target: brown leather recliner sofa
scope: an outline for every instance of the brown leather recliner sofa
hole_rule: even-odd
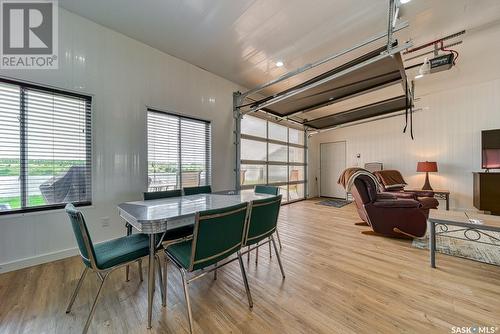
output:
[[[420,202],[414,199],[404,198],[399,198],[392,194],[386,192],[378,193],[376,184],[372,178],[366,175],[359,175],[354,180],[351,190],[360,218],[370,225],[375,233],[391,237],[423,237],[426,231],[429,209],[424,207]]]
[[[424,209],[427,209],[427,216],[429,209],[436,209],[439,205],[438,200],[434,198],[434,193],[431,191],[422,191],[416,192],[408,191],[404,189],[407,184],[400,172],[397,170],[383,170],[373,172],[373,173],[379,182],[382,187],[382,192],[388,192],[394,195],[399,198],[409,199],[413,199],[419,201],[422,205]]]

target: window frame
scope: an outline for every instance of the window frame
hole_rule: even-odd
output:
[[[212,134],[212,121],[207,119],[199,118],[175,112],[162,110],[161,108],[146,106],[145,110],[146,112],[146,122],[145,126],[146,140],[146,177],[145,179],[146,183],[145,188],[147,192],[157,192],[163,190],[151,190],[148,183],[149,173],[149,139],[148,116],[149,112],[162,114],[178,118],[179,124],[178,134],[179,150],[178,160],[179,162],[179,189],[183,190],[182,179],[182,142],[181,119],[204,123],[208,128],[208,132],[204,135],[209,137],[205,139],[205,143],[208,143],[208,150],[205,146],[205,162],[207,167],[206,170],[206,185],[212,185],[213,160],[212,157],[212,143],[213,139]]]
[[[90,200],[71,203],[76,207],[91,206],[93,199],[93,188],[92,184],[93,180],[93,159],[93,139],[92,135],[93,129],[93,102],[94,100],[92,95],[58,88],[4,77],[0,77],[0,83],[18,86],[20,90],[20,97],[19,124],[20,136],[19,140],[20,150],[19,154],[20,164],[20,196],[21,208],[2,211],[0,211],[0,216],[29,213],[63,209],[68,203],[60,203],[27,207],[28,185],[27,180],[28,174],[26,159],[27,144],[26,139],[29,135],[26,129],[25,118],[26,120],[26,109],[24,105],[24,94],[28,91],[39,91],[39,92],[76,98],[85,100],[85,138],[86,156],[86,166],[89,172],[89,188]]]
[[[256,115],[244,115],[247,116],[262,120],[266,122],[266,137],[262,137],[248,134],[241,132],[239,137],[242,139],[266,143],[266,158],[263,160],[255,160],[241,159],[241,153],[239,159],[240,171],[242,165],[254,165],[265,166],[265,183],[252,184],[246,185],[242,184],[238,185],[241,190],[247,190],[252,189],[257,185],[268,185],[280,187],[285,185],[287,188],[287,192],[286,199],[284,198],[285,203],[290,203],[303,200],[307,198],[307,182],[308,184],[307,174],[308,162],[307,164],[308,150],[306,134],[306,130],[286,124],[274,122],[266,117],[260,117]],[[277,161],[269,160],[269,144],[274,144],[286,146],[287,157],[287,161]],[[278,182],[269,182],[269,166],[287,166],[287,180]],[[269,124],[271,123],[285,127],[287,135],[287,142],[284,141],[270,138]],[[302,180],[294,181],[290,181],[290,167],[295,166],[304,167],[304,177]],[[304,185],[304,196],[297,199],[290,199],[290,185]],[[304,133],[304,144],[299,144],[290,142],[290,129],[295,129]],[[303,149],[303,162],[294,162],[290,161],[290,148],[292,147]]]

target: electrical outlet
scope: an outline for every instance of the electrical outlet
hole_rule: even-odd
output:
[[[110,225],[110,218],[108,217],[102,217],[100,218],[102,227],[109,227]]]

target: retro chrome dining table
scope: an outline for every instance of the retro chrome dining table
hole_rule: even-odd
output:
[[[216,193],[206,194],[201,194],[144,201],[126,202],[118,205],[119,215],[138,232],[149,235],[148,298],[148,329],[151,328],[152,314],[152,308],[155,284],[155,253],[157,248],[155,235],[163,233],[170,229],[194,224],[195,216],[196,212],[214,209],[219,209],[258,199],[268,198],[273,196],[265,194],[256,194],[252,192],[225,191]]]

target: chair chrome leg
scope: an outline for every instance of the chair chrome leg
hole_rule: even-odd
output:
[[[101,293],[105,282],[109,274],[109,272],[108,271],[103,277],[96,296],[92,305],[91,310],[86,322],[82,333],[85,334],[86,334],[88,330],[92,319],[95,312],[96,306]]]
[[[214,270],[214,280],[217,280],[217,267],[218,263],[216,262],[215,264],[216,268]]]
[[[253,308],[253,301],[252,299],[246,274],[242,259],[241,252],[239,251],[238,250],[237,254],[240,266],[240,268],[244,283],[250,309],[251,308]]]
[[[71,311],[72,306],[74,302],[75,301],[79,291],[85,278],[89,268],[87,267],[85,267],[83,271],[75,289],[73,293],[66,311],[66,313],[70,313]]]
[[[138,262],[138,266],[139,276],[141,283],[143,280],[143,276],[142,263],[142,259],[139,259]],[[128,265],[127,267],[127,274],[128,272]],[[128,273],[127,276],[128,278]]]
[[[269,249],[269,257],[272,258],[271,242],[270,238],[269,237],[268,243]]]
[[[164,306],[164,308],[167,304],[167,289],[168,285],[167,274],[167,265],[168,257],[163,252],[163,281],[164,285],[163,289],[164,293],[162,301],[162,306]]]
[[[279,245],[281,251],[282,247],[282,246],[280,238],[277,227],[276,230],[275,230]]]
[[[155,258],[158,271],[158,275],[160,288],[162,304],[164,307],[164,303],[163,302],[165,298],[164,288],[162,270],[162,266],[160,257],[157,253],[155,256]]]
[[[185,294],[186,304],[188,315],[189,326],[190,332],[191,334],[193,331],[193,325],[192,314],[189,296],[188,288],[188,284],[185,271],[181,269],[181,273],[183,282],[184,294]]]
[[[273,244],[278,261],[279,265],[282,275],[283,278],[285,278],[285,274],[283,268],[281,260],[276,244],[272,235],[270,237]]]
[[[132,227],[127,221],[125,225],[126,229],[126,235],[128,236],[132,234]],[[125,272],[126,270],[126,282],[130,281],[129,280],[129,265],[126,265]],[[142,282],[142,279],[141,280]]]
[[[256,255],[255,259],[255,263],[257,266],[258,262],[259,249],[258,245],[259,247],[259,243],[257,242],[256,246],[257,244],[256,250],[255,257]]]
[[[247,246],[247,261],[249,264],[250,258],[250,246]]]

